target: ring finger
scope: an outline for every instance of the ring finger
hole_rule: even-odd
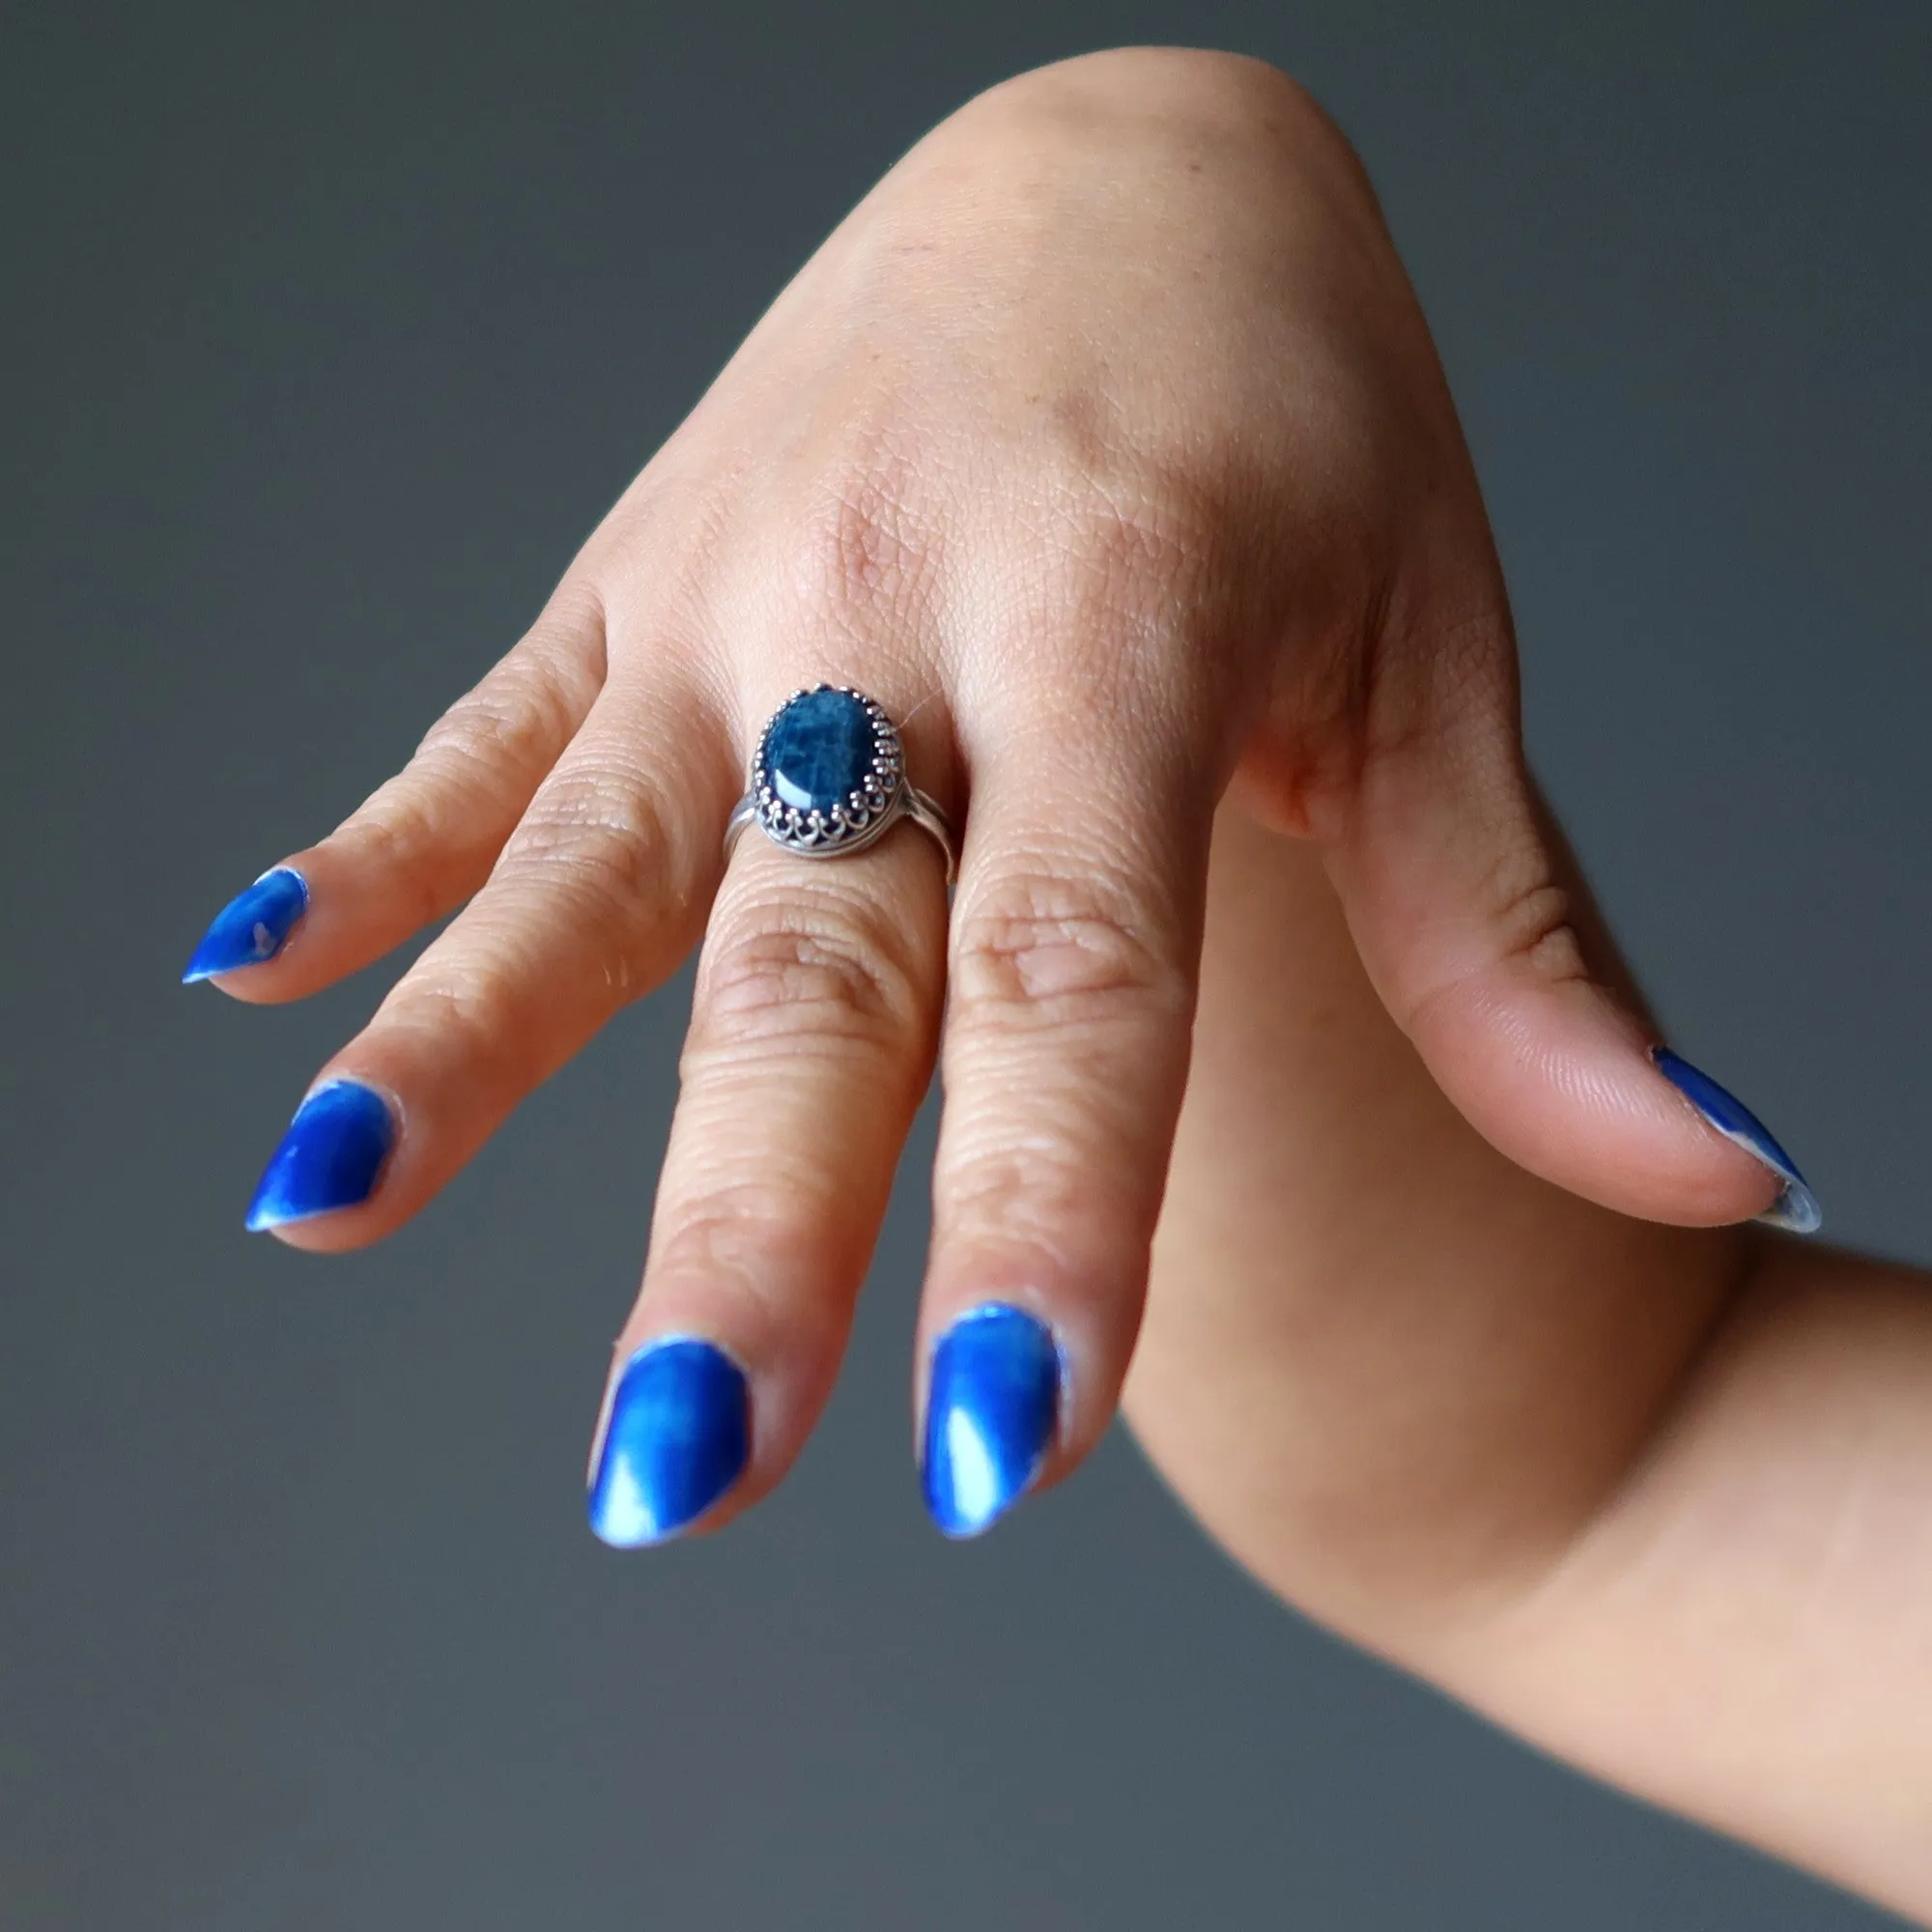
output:
[[[620,1548],[655,1543],[696,1523],[708,1528],[754,1501],[779,1480],[804,1441],[832,1383],[906,1133],[932,1072],[944,971],[946,910],[943,867],[931,841],[898,826],[868,850],[824,863],[808,861],[750,830],[738,844],[714,905],[697,975],[677,1111],[661,1179],[642,1291],[620,1338],[591,1457],[589,1517],[598,1535]],[[932,769],[938,729],[930,711],[908,759],[914,771]]]

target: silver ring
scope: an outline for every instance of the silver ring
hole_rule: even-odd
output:
[[[907,781],[900,733],[879,702],[858,690],[822,683],[794,693],[766,722],[753,758],[749,789],[731,812],[724,840],[727,856],[745,828],[753,824],[784,850],[814,859],[853,856],[873,844],[903,817],[933,837],[944,852],[948,886],[953,884],[957,864],[956,836],[941,808]]]

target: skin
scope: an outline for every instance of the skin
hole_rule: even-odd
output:
[[[1175,1171],[1130,1412],[1157,1461],[1229,1548],[1284,1594],[1582,1761],[1900,1898],[1912,1876],[1900,1798],[1861,1814],[1773,1788],[1828,1728],[1833,1768],[1906,1739],[1895,1701],[1859,1729],[1833,1685],[1812,1679],[1805,1721],[1759,1711],[1743,1677],[1803,1662],[1767,1604],[1696,1686],[1737,1735],[1646,1731],[1622,1671],[1665,1714],[1689,1708],[1670,1664],[1740,1616],[1731,1591],[1663,1574],[1712,1562],[1716,1533],[1648,1536],[1651,1451],[1677,1417],[1747,1578],[1787,1562],[1813,1616],[1818,1565],[1751,1543],[1750,1486],[1698,1432],[1745,1431],[1723,1349],[1809,1276],[1731,1231],[1776,1191],[1763,1168],[1708,1128],[1647,1059],[1653,1036],[1523,770],[1509,611],[1475,482],[1430,340],[1358,163],[1319,109],[1273,70],[1220,55],[1135,49],[1065,64],[993,89],[929,135],[835,232],[591,537],[529,635],[433,729],[410,766],[296,865],[312,903],[282,954],[220,981],[249,1001],[308,994],[469,902],[318,1079],[355,1077],[390,1096],[402,1135],[367,1204],[275,1231],[315,1250],[361,1246],[418,1211],[522,1095],[702,942],[691,1032],[642,1288],[617,1351],[676,1332],[720,1342],[751,1378],[751,1466],[700,1527],[718,1527],[783,1476],[829,1390],[907,1125],[937,1064],[946,1091],[917,1362],[963,1310],[1007,1299],[1051,1322],[1069,1371],[1047,1482],[1072,1469],[1108,1424],[1134,1351],[1170,1153]],[[759,724],[791,690],[822,678],[869,690],[903,725],[911,773],[966,829],[951,914],[934,848],[909,830],[839,864],[812,867],[748,837],[724,866],[718,842]],[[1831,1547],[1906,1548],[1903,1502],[1890,1491]],[[1908,1328],[1910,1290],[1869,1290]],[[1764,1398],[1802,1406],[1797,1365]],[[1894,1336],[1872,1372],[1902,1373]]]
[[[1756,1228],[1698,1232],[1625,1218],[1541,1181],[1499,1155],[1454,1111],[1370,986],[1318,852],[1227,810],[1215,839],[1194,1059],[1125,1411],[1156,1467],[1229,1551],[1281,1597],[1577,1765],[1924,1918],[1932,1910],[1932,1297],[1927,1277]]]

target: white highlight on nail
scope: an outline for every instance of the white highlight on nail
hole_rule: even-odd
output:
[[[998,1511],[1000,1500],[997,1462],[971,1417],[957,1407],[946,1419],[946,1439],[954,1509],[959,1517],[977,1528],[988,1523]]]

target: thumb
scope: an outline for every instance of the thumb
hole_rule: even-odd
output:
[[[1325,858],[1370,980],[1449,1098],[1490,1143],[1530,1172],[1613,1209],[1661,1222],[1713,1226],[1755,1216],[1797,1232],[1813,1232],[1822,1217],[1802,1175],[1761,1122],[1721,1087],[1662,1045],[1562,836],[1535,789],[1522,753],[1513,641],[1504,616],[1473,638],[1465,628],[1408,692],[1403,729],[1371,716],[1376,729],[1349,798],[1325,831]]]

